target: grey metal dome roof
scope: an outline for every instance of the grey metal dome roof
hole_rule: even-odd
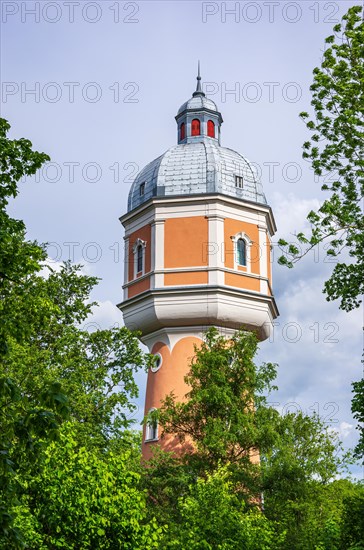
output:
[[[183,104],[179,109],[177,115],[181,113],[187,109],[189,110],[200,109],[207,109],[218,112],[218,109],[216,105],[212,100],[201,94],[202,95],[195,95]]]
[[[219,193],[243,200],[266,204],[266,200],[261,183],[258,180],[256,172],[247,159],[234,150],[220,146],[215,140],[206,139],[200,142],[180,144],[172,147],[163,154],[144,167],[136,177],[129,192],[128,205],[128,212],[139,206],[153,197]],[[236,187],[235,176],[243,176],[243,188]]]

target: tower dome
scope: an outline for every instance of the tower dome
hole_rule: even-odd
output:
[[[128,212],[154,197],[168,197],[201,194],[207,195],[219,193],[246,201],[250,201],[263,204],[267,203],[263,190],[255,169],[246,158],[234,150],[220,146],[215,140],[207,139],[192,143],[179,144],[170,148],[166,152],[143,168],[136,177],[130,191],[128,201]]]
[[[196,90],[190,99],[181,106],[176,117],[178,137],[177,144],[144,167],[137,175],[130,189],[128,200],[128,211],[132,211],[154,197],[174,197],[188,195],[199,195],[222,194],[246,201],[250,201],[266,205],[266,199],[256,170],[248,160],[238,152],[220,145],[220,130],[223,119],[215,103],[206,97],[201,89],[200,74],[198,73]]]

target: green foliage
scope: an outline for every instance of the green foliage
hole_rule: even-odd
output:
[[[22,177],[33,175],[42,165],[45,161],[50,160],[46,154],[33,151],[31,142],[23,138],[18,140],[10,140],[7,136],[10,126],[5,119],[0,118],[0,298],[0,311],[2,318],[0,329],[0,352],[4,352],[6,347],[4,340],[4,333],[9,330],[18,337],[27,327],[17,327],[16,321],[9,316],[5,316],[7,312],[3,310],[3,299],[7,292],[10,283],[16,283],[19,279],[37,271],[41,269],[40,262],[46,258],[45,251],[35,243],[25,241],[25,224],[21,221],[10,218],[5,210],[10,197],[16,197],[18,193],[17,183]]]
[[[8,197],[15,197],[18,193],[17,182],[25,175],[29,176],[34,175],[44,162],[50,160],[49,156],[44,153],[40,153],[32,150],[32,145],[30,141],[23,138],[16,140],[10,140],[6,137],[11,125],[4,119],[0,119],[0,210],[3,211],[8,202]]]
[[[65,419],[72,419],[77,427],[79,444],[86,448],[106,449],[113,438],[129,425],[128,413],[136,407],[130,402],[138,393],[133,373],[149,364],[150,359],[140,350],[137,337],[125,328],[97,331],[91,334],[79,328],[96,305],[90,302],[90,293],[97,282],[96,278],[83,275],[79,267],[66,263],[59,272],[45,266],[46,254],[45,247],[26,240],[26,231],[23,222],[11,218],[6,211],[8,200],[18,194],[17,182],[22,176],[33,174],[48,157],[42,153],[33,152],[29,141],[24,139],[11,141],[6,135],[10,125],[0,118],[0,313],[1,317],[0,336],[0,538],[8,548],[22,546],[21,530],[14,527],[15,512],[18,508],[19,496],[27,487],[32,476],[38,475],[48,443],[57,439],[60,426]]]
[[[185,402],[177,402],[172,393],[167,397],[158,413],[160,425],[164,434],[176,434],[180,441],[192,442],[194,451],[185,455],[184,460],[196,475],[214,471],[218,466],[229,464],[231,469],[238,471],[245,488],[254,492],[255,481],[257,477],[257,467],[251,458],[258,455],[258,449],[266,446],[273,435],[272,427],[278,414],[273,408],[267,406],[266,395],[273,388],[272,384],[276,371],[275,366],[271,364],[263,364],[260,368],[254,365],[253,359],[257,349],[257,340],[254,334],[241,331],[236,333],[230,341],[219,335],[217,330],[213,328],[207,332],[202,346],[196,349],[196,354],[190,366],[190,371],[185,380],[191,388]]]
[[[182,462],[179,457],[168,451],[164,451],[160,447],[155,446],[153,456],[148,462],[148,467],[143,469],[142,484],[148,493],[148,500],[150,517],[156,516],[160,525],[167,524],[171,526],[180,524],[182,520],[179,505],[180,498],[189,494],[190,487],[196,480],[196,475],[190,467]]]
[[[343,480],[339,482],[333,480],[345,466],[345,457],[342,453],[342,446],[335,432],[328,430],[316,415],[309,417],[300,413],[284,415],[277,424],[274,444],[262,454],[263,489],[265,500],[265,511],[268,518],[277,522],[286,534],[286,547],[298,550],[314,549],[319,550],[341,550],[340,542],[342,503],[343,498],[352,491],[352,484]]]
[[[17,181],[25,175],[32,175],[49,157],[43,153],[34,152],[28,139],[9,140],[6,135],[10,127],[4,119],[0,119],[0,307],[1,322],[0,327],[0,508],[0,539],[11,541],[17,545],[21,545],[21,533],[13,527],[14,516],[12,509],[17,500],[19,484],[15,476],[16,471],[26,462],[33,463],[37,460],[44,437],[54,439],[57,435],[59,423],[68,415],[68,403],[59,383],[54,379],[46,381],[39,390],[36,400],[32,400],[20,383],[20,377],[16,377],[7,367],[7,360],[10,354],[9,346],[11,342],[23,343],[33,330],[31,318],[37,316],[40,306],[45,312],[47,305],[35,299],[31,308],[31,297],[27,293],[26,280],[41,269],[41,263],[46,257],[43,249],[36,244],[25,241],[25,227],[22,221],[11,219],[5,211],[9,198],[17,195]],[[28,317],[18,315],[22,300],[29,306]],[[21,374],[31,377],[31,372]]]
[[[312,105],[315,115],[313,120],[307,112],[300,113],[312,135],[310,141],[306,141],[303,146],[303,158],[311,161],[314,172],[317,176],[327,176],[321,188],[331,194],[323,203],[317,212],[311,211],[307,217],[312,226],[311,236],[306,237],[301,233],[296,236],[299,243],[307,245],[306,249],[289,243],[282,238],[279,244],[283,247],[284,255],[279,258],[279,263],[291,267],[310,250],[325,241],[330,243],[326,254],[336,258],[345,253],[344,259],[336,264],[330,277],[325,283],[324,290],[328,300],[340,299],[340,308],[349,311],[359,306],[364,289],[364,217],[362,206],[364,191],[364,26],[362,18],[363,7],[358,5],[350,8],[340,24],[334,27],[335,34],[326,39],[326,46],[321,67],[313,69],[314,79],[311,89],[312,97]]]
[[[43,466],[39,474],[31,478],[19,510],[17,522],[22,528],[26,525],[25,538],[26,548],[37,550],[52,548],[62,548],[62,550],[87,549],[101,549],[146,550],[159,548],[159,540],[163,532],[154,519],[146,522],[146,496],[140,487],[140,475],[131,468],[130,451],[119,452],[105,451],[80,445],[78,438],[78,431],[73,424],[67,423],[62,428],[59,442],[51,444],[45,453]]]
[[[265,510],[268,518],[277,522],[279,531],[284,529],[285,535],[285,548],[292,548],[299,550],[349,550],[350,544],[345,541],[344,534],[347,528],[346,508],[349,514],[346,503],[347,499],[355,501],[362,492],[361,486],[344,479],[339,480],[328,483],[322,483],[315,478],[304,483],[299,493],[294,495],[292,491],[285,496],[285,491],[278,491],[275,495],[270,491],[265,491]],[[361,538],[355,537],[357,543]]]
[[[10,317],[15,318],[18,327],[27,324],[27,333],[22,339],[14,337],[11,332],[6,335],[7,352],[3,360],[3,368],[7,375],[19,383],[30,398],[36,401],[41,394],[43,386],[58,381],[68,397],[71,417],[77,419],[85,435],[99,442],[127,425],[127,411],[135,410],[129,399],[136,397],[138,391],[133,375],[136,370],[145,364],[147,358],[140,350],[137,338],[125,328],[97,331],[90,333],[79,328],[79,323],[84,322],[93,305],[88,301],[90,292],[97,281],[93,278],[80,274],[79,267],[67,263],[57,272],[52,271],[47,278],[36,275],[28,276],[24,282],[26,293],[21,289],[23,281],[16,285],[12,284],[4,303]]]
[[[166,536],[166,542],[163,541],[162,547],[168,549],[199,550],[272,550],[280,548],[284,540],[284,533],[279,535],[276,530],[276,524],[266,519],[259,509],[246,511],[244,504],[235,493],[233,484],[229,479],[229,474],[226,468],[219,468],[216,472],[207,475],[206,479],[199,478],[190,488],[188,496],[179,498],[178,506],[181,517],[180,523],[171,527]]]
[[[352,410],[353,416],[359,423],[357,427],[359,431],[359,440],[356,446],[355,450],[355,454],[357,458],[361,458],[364,463],[364,377],[361,380],[352,384],[353,388]]]
[[[352,483],[340,485],[332,481],[342,468],[343,462],[340,443],[335,433],[327,429],[317,416],[310,417],[299,413],[282,416],[268,405],[267,396],[274,387],[275,366],[269,364],[258,367],[253,363],[257,345],[256,337],[249,333],[239,332],[229,341],[219,335],[215,328],[205,334],[205,341],[197,350],[186,379],[190,387],[187,401],[177,402],[172,394],[167,398],[158,414],[163,433],[174,434],[182,441],[191,445],[195,451],[176,457],[157,449],[145,472],[144,483],[148,490],[150,514],[155,514],[161,524],[169,524],[162,548],[188,548],[205,549],[252,548],[311,550],[345,550],[340,547],[342,503],[343,496],[350,494]],[[264,514],[260,510],[259,503],[262,492],[264,496]],[[260,463],[251,463],[259,455]]]
[[[339,438],[335,432],[328,430],[317,415],[307,416],[300,413],[289,413],[279,418],[275,425],[275,438],[268,448],[262,450],[262,466],[264,473],[264,490],[272,493],[272,498],[279,498],[283,493],[288,498],[296,499],[305,489],[307,482],[314,479],[326,484],[333,479],[343,465],[342,448]]]
[[[342,525],[342,547],[352,550],[364,550],[364,485],[359,486],[356,494],[347,496],[344,500],[344,505]]]

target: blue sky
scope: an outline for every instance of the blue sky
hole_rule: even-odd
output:
[[[1,5],[1,115],[12,124],[11,137],[28,137],[37,149],[48,153],[53,161],[38,177],[22,184],[20,196],[11,207],[13,215],[25,220],[30,237],[49,244],[49,255],[54,262],[70,258],[85,265],[85,271],[103,278],[93,296],[101,305],[94,318],[102,327],[122,322],[121,315],[114,306],[122,297],[121,287],[123,278],[122,229],[118,219],[126,210],[127,196],[133,174],[176,142],[175,115],[180,105],[191,96],[195,86],[197,59],[201,60],[202,81],[223,114],[222,145],[236,149],[257,165],[268,201],[275,214],[279,236],[287,236],[305,226],[305,213],[318,206],[323,196],[309,166],[301,157],[302,144],[309,136],[297,114],[310,108],[309,88],[313,68],[320,64],[325,38],[348,7],[361,2],[342,0],[338,2],[211,2],[187,1],[139,2],[98,1],[19,2],[2,0]],[[351,381],[361,377],[362,329],[362,309],[348,314],[339,311],[337,303],[326,303],[322,290],[323,282],[332,268],[321,251],[305,258],[293,271],[274,265],[274,289],[280,313],[272,341],[261,344],[260,359],[279,363],[278,391],[273,400],[285,411],[300,408],[306,412],[319,411],[330,425],[339,430],[347,447],[356,441],[355,424],[350,413]],[[142,403],[146,378],[140,375]]]

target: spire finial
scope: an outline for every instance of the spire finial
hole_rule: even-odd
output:
[[[198,95],[205,95],[203,91],[202,90],[201,84],[200,67],[200,60],[198,60],[198,70],[197,81],[196,90],[193,94],[193,96]]]
[[[202,91],[201,87],[201,83],[200,68],[200,60],[198,60],[198,70],[197,81],[196,92],[200,92]]]

